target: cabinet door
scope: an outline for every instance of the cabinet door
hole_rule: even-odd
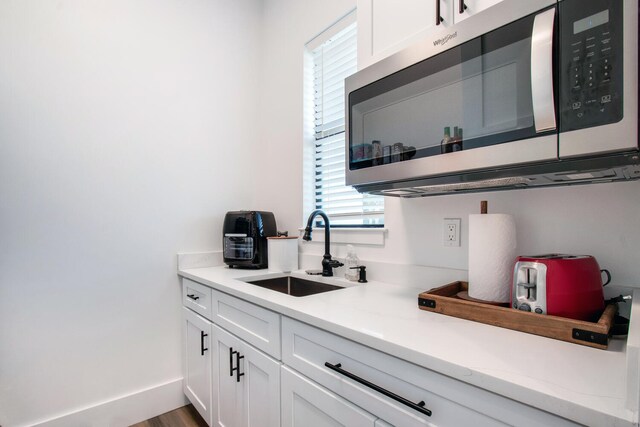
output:
[[[214,351],[213,370],[213,425],[221,427],[237,427],[241,425],[242,414],[242,392],[240,384],[237,380],[238,373],[233,368],[237,366],[237,362],[241,361],[240,356],[242,344],[241,340],[220,328],[214,324],[212,328],[213,334],[213,338],[212,342]]]
[[[458,23],[492,6],[506,0],[464,0],[462,8],[461,7],[461,0],[454,0],[453,11],[453,17],[454,23]]]
[[[282,427],[303,427],[312,426],[316,427],[343,426],[353,427],[366,426],[373,427],[377,418],[313,382],[303,377],[287,367],[281,366],[282,419]]]
[[[241,378],[241,383],[243,399],[243,426],[250,427],[280,427],[280,363],[256,349],[248,343],[244,343],[242,354],[244,358],[241,367],[244,374]]]
[[[451,7],[453,0],[357,0],[358,19],[358,69],[364,68],[400,50],[438,28],[451,25]],[[437,4],[440,8],[440,17],[444,20],[436,26],[436,18]]]
[[[258,427],[278,427],[280,423],[280,363],[220,327],[213,325],[214,344],[216,359],[214,363],[213,387],[214,391],[214,425],[218,426],[235,427],[245,426]]]
[[[187,397],[207,423],[211,426],[211,362],[210,337],[212,324],[187,308],[183,308],[183,391]]]

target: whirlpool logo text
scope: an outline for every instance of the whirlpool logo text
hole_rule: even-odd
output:
[[[442,46],[444,45],[451,40],[457,37],[457,30],[455,33],[449,34],[442,38],[438,39],[433,42],[434,46]]]

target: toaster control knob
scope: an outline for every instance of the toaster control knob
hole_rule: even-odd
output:
[[[531,308],[529,304],[523,303],[518,308],[519,310],[524,311],[530,312],[531,310]]]
[[[543,310],[539,307],[538,307],[534,309],[535,313],[540,314],[544,313],[543,312]]]

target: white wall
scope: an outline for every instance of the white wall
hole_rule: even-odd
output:
[[[595,255],[602,268],[610,268],[615,285],[640,286],[640,275],[637,270],[640,260],[640,181],[597,185],[445,196],[406,200],[386,198],[385,224],[388,231],[384,246],[362,246],[357,249],[360,259],[381,262],[467,269],[468,214],[479,212],[480,200],[489,200],[490,212],[514,214],[516,220],[520,254],[559,252]],[[304,217],[302,195],[302,167],[295,161],[302,158],[303,138],[302,98],[303,94],[303,45],[355,5],[355,1],[327,2],[319,0],[271,0],[266,3],[266,24],[265,65],[265,100],[278,99],[277,108],[262,111],[263,124],[274,123],[279,125],[268,130],[269,164],[277,164],[279,157],[284,159],[281,167],[273,167],[266,181],[272,189],[262,194],[261,205],[274,211],[280,229],[295,230],[302,226]],[[462,246],[457,248],[442,246],[444,217],[462,218]],[[302,252],[318,255],[318,268],[323,250],[323,243],[302,243]],[[344,245],[333,244],[332,254],[346,256]]]
[[[225,1],[221,0],[58,0],[8,0],[0,2],[0,283],[0,425],[13,426],[33,423],[181,377],[180,352],[180,292],[175,263],[177,251],[220,250],[222,217],[227,210],[252,206],[252,188],[255,184],[256,101],[262,7],[260,0]]]
[[[229,209],[252,208],[275,211],[279,229],[295,230],[302,225],[302,175],[303,45],[355,6],[355,0],[267,0],[262,11],[261,0],[112,0],[0,1],[0,341],[0,425],[25,425],[180,378],[180,294],[175,269],[176,252],[220,250],[222,215]],[[640,182],[627,183],[388,201],[386,219],[388,233],[385,247],[358,247],[361,259],[466,269],[467,214],[477,211],[480,199],[489,199],[491,211],[515,214],[522,252],[566,251],[595,254],[603,267],[611,268],[616,284],[638,284],[636,269],[640,262]],[[441,247],[442,217],[463,217],[462,248]],[[303,245],[304,252],[320,255],[323,245],[314,242]],[[344,245],[334,245],[334,253],[344,256]]]
[[[301,161],[303,157],[303,70],[304,45],[340,18],[346,15],[356,7],[356,0],[266,0],[264,14],[264,36],[262,44],[264,62],[262,72],[261,112],[260,116],[263,150],[261,157],[263,164],[260,190],[257,195],[257,207],[274,212],[279,230],[296,231],[302,224],[303,216],[302,207],[303,179]]]

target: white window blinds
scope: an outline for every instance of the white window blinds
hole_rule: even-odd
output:
[[[383,225],[383,197],[361,194],[349,186],[345,186],[345,112],[344,79],[357,70],[357,33],[356,24],[352,23],[312,50],[313,64],[315,167],[315,208],[324,210],[330,218],[332,225]]]

